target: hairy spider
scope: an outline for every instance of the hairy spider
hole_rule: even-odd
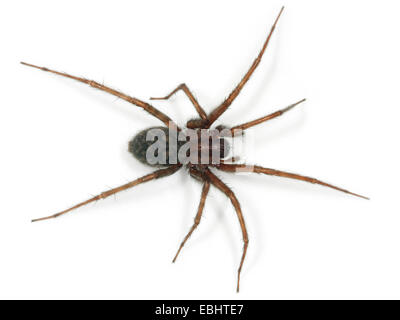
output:
[[[214,145],[215,141],[211,139],[200,140],[200,134],[202,130],[209,131],[214,122],[226,111],[241,91],[259,64],[284,8],[282,7],[260,52],[247,72],[239,83],[224,101],[209,114],[204,111],[185,83],[181,84],[165,97],[149,99],[154,100],[166,100],[180,90],[184,92],[193,104],[200,118],[189,120],[186,124],[186,128],[194,130],[198,135],[198,153],[207,155],[211,159],[211,150],[217,149],[217,161],[193,162],[172,161],[169,157],[164,164],[165,168],[161,168],[149,174],[125,184],[107,191],[56,214],[32,220],[32,222],[55,218],[94,201],[106,198],[119,192],[146,182],[171,175],[186,165],[191,176],[202,182],[203,186],[200,201],[194,223],[182,242],[173,260],[175,262],[182,248],[200,222],[208,193],[211,185],[222,191],[230,200],[236,212],[241,228],[244,245],[237,276],[237,291],[239,291],[240,275],[247,251],[249,240],[240,204],[232,190],[214,174],[211,168],[227,172],[245,171],[295,179],[327,187],[362,198],[368,198],[313,178],[283,171],[257,166],[249,166],[242,164],[238,164],[233,157],[228,162],[225,158],[229,144],[224,138],[223,134],[218,135],[218,144]],[[109,93],[142,108],[150,114],[163,122],[167,127],[155,127],[144,130],[135,136],[129,143],[129,150],[135,158],[147,164],[156,166],[148,160],[146,155],[151,143],[146,139],[146,135],[153,129],[158,129],[167,134],[167,146],[172,137],[168,133],[172,128],[180,133],[181,129],[166,115],[148,103],[130,96],[104,85],[94,81],[41,67],[23,62],[22,64],[79,81]],[[227,130],[235,136],[236,129],[242,131],[259,124],[280,116],[305,100],[304,99],[285,108],[263,117],[246,123],[231,127]],[[183,143],[178,143],[174,152],[179,152],[183,147]],[[216,129],[224,129],[221,125]]]

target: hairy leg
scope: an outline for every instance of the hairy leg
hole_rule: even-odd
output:
[[[227,159],[221,159],[220,162],[221,163],[227,164],[232,163],[236,163],[240,161],[241,160],[240,157],[231,157]]]
[[[172,126],[178,128],[176,124],[166,115],[149,104],[136,98],[127,95],[123,93],[104,85],[94,81],[83,78],[70,75],[66,73],[56,71],[43,67],[41,67],[23,62],[21,64],[31,67],[39,69],[43,71],[49,72],[72,79],[76,80],[89,85],[93,87],[118,97],[133,104],[142,108],[149,113],[160,120],[168,127]]]
[[[203,187],[200,201],[197,213],[195,218],[194,223],[187,235],[186,235],[179,248],[173,260],[173,264],[175,262],[179,254],[186,242],[197,227],[199,225],[202,215],[207,195],[208,195],[210,184],[208,181],[205,181]]]
[[[369,200],[369,198],[349,191],[335,186],[324,182],[317,179],[292,173],[287,172],[258,166],[250,166],[243,164],[220,164],[215,166],[217,169],[228,172],[249,172],[260,173],[264,174],[269,175],[284,177],[303,181],[328,187],[348,194]]]
[[[292,104],[285,108],[277,111],[264,117],[255,120],[239,125],[234,126],[230,129],[233,136],[236,130],[239,130],[243,131],[249,128],[267,121],[277,117],[280,116],[286,112],[290,110],[299,104],[305,101],[307,99],[303,99],[299,101],[293,104]]]
[[[152,173],[142,177],[123,185],[104,192],[98,195],[76,205],[70,208],[60,212],[53,215],[48,216],[32,220],[32,222],[40,221],[58,217],[80,207],[95,201],[106,198],[112,195],[117,193],[128,189],[138,185],[142,183],[150,181],[159,178],[171,175],[180,169],[181,165],[176,165],[163,169],[158,170]]]
[[[269,43],[271,37],[284,8],[283,6],[276,19],[266,40],[259,54],[253,63],[248,71],[239,83],[224,102],[211,112],[209,116],[209,126],[217,120],[228,108],[239,94],[242,89],[249,79],[259,64],[266,49]]]
[[[194,106],[199,115],[203,120],[207,120],[207,116],[206,113],[200,105],[189,89],[185,83],[182,83],[170,93],[167,96],[163,97],[151,97],[150,100],[167,100],[178,91],[181,90],[186,94]]]
[[[243,216],[239,202],[231,189],[209,170],[207,169],[205,172],[206,177],[209,179],[210,183],[222,191],[231,201],[235,209],[240,225],[242,232],[243,240],[244,244],[243,251],[240,263],[238,270],[237,287],[237,292],[239,292],[240,277],[242,268],[245,258],[249,242],[247,230],[245,225],[245,221]]]

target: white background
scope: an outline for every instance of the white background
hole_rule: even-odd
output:
[[[158,298],[173,299],[206,298],[305,299],[400,298],[399,133],[399,61],[400,3],[396,1],[149,1],[25,1],[3,2],[0,9],[1,49],[1,100],[0,133],[1,144],[0,275],[0,298]],[[241,203],[250,235],[250,244],[242,275],[241,292],[235,293],[236,275],[242,248],[240,228],[233,208],[225,196],[212,187],[202,222],[183,250],[176,264],[170,263],[180,242],[192,224],[202,187],[183,170],[171,177],[142,185],[54,220],[32,224],[30,219],[55,213],[101,192],[151,172],[152,168],[142,165],[127,152],[127,143],[137,132],[160,122],[134,106],[80,83],[19,65],[21,60],[97,80],[141,99],[165,94],[182,82],[186,82],[208,113],[226,97],[246,71],[257,54],[282,4],[286,8],[262,62],[242,93],[219,123],[235,125],[267,114],[305,97],[307,102],[280,118],[252,129],[258,150],[248,161],[266,166],[312,176],[371,197],[370,202],[322,187],[276,177],[218,174],[233,189]],[[186,97],[179,94],[169,102],[154,102],[156,106],[182,124],[196,113]]]

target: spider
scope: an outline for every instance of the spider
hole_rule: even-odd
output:
[[[233,173],[239,171],[259,173],[299,180],[328,187],[348,194],[366,199],[368,198],[313,178],[297,174],[259,166],[248,166],[244,164],[238,164],[234,157],[229,160],[224,159],[226,153],[223,145],[217,163],[187,163],[167,161],[164,167],[144,176],[118,187],[111,189],[58,213],[48,216],[32,220],[32,222],[55,218],[95,201],[105,198],[143,183],[171,175],[183,167],[187,168],[192,177],[202,182],[202,189],[200,201],[194,223],[181,243],[173,260],[175,262],[184,245],[200,223],[206,199],[211,185],[223,192],[230,200],[236,212],[240,224],[244,245],[237,275],[236,289],[239,293],[240,276],[248,247],[249,239],[240,204],[235,194],[213,171],[215,169]],[[204,111],[185,83],[181,84],[166,96],[157,98],[150,98],[150,100],[167,100],[176,93],[181,90],[185,93],[192,103],[198,114],[199,118],[188,120],[185,127],[197,131],[205,130],[209,131],[214,122],[226,111],[237,97],[259,64],[267,48],[272,34],[285,7],[282,7],[258,55],[245,75],[226,99],[209,114]],[[166,127],[158,127],[166,132],[170,129],[182,130],[167,115],[158,110],[150,104],[94,81],[23,62],[21,64],[76,80],[120,98],[143,109],[166,125]],[[135,158],[147,164],[155,166],[146,159],[145,154],[150,144],[144,138],[145,133],[154,128],[149,128],[136,135],[129,143],[129,150]],[[304,101],[303,99],[278,111],[252,121],[231,127],[227,130],[233,133],[237,130],[243,131],[249,128],[268,121],[282,115]],[[199,152],[209,152],[213,147],[212,143],[206,143],[202,141],[199,145]],[[226,146],[230,146],[221,134],[220,141]],[[216,128],[222,129],[222,125]]]

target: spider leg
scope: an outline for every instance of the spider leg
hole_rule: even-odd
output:
[[[240,157],[231,157],[227,159],[221,159],[220,162],[226,164],[232,163],[236,163],[240,161],[241,160]]]
[[[189,89],[185,83],[182,83],[166,96],[164,97],[151,97],[150,100],[168,100],[169,98],[180,90],[182,90],[187,96],[190,100],[194,106],[199,115],[203,120],[207,120],[207,115],[206,113],[200,105]]]
[[[243,216],[239,202],[236,197],[232,190],[225,184],[215,175],[208,169],[204,172],[206,176],[212,184],[223,192],[231,201],[235,209],[240,225],[242,232],[243,240],[244,244],[243,251],[240,263],[238,270],[237,285],[237,292],[239,292],[240,277],[243,264],[245,259],[249,241],[248,236],[247,230],[245,225],[245,221]]]
[[[208,181],[205,181],[203,187],[200,201],[197,213],[195,218],[194,223],[190,230],[180,245],[180,246],[173,260],[173,264],[175,262],[181,250],[195,229],[196,229],[200,222],[202,215],[207,195],[208,195],[210,184]]]
[[[230,94],[226,100],[210,113],[209,117],[209,126],[219,118],[228,108],[239,94],[242,89],[249,79],[259,64],[266,49],[278,21],[283,11],[284,7],[282,7],[275,21],[265,42],[259,54],[252,64],[250,68],[240,82]]]
[[[277,111],[261,118],[252,121],[239,125],[234,126],[230,129],[233,135],[234,135],[235,131],[239,130],[243,131],[249,128],[267,121],[277,117],[280,116],[286,112],[290,110],[299,104],[305,101],[307,99],[302,99],[302,100],[290,105],[283,109]]]
[[[33,222],[45,220],[58,217],[80,207],[95,201],[106,198],[112,195],[125,190],[131,188],[140,184],[146,182],[159,178],[171,175],[180,169],[181,165],[178,164],[167,168],[158,170],[152,173],[142,177],[123,185],[109,190],[78,204],[70,208],[50,216],[34,219],[31,221]]]
[[[349,191],[324,182],[314,178],[309,177],[287,172],[258,166],[250,166],[243,164],[220,164],[215,166],[217,169],[228,172],[249,172],[260,173],[268,175],[278,176],[287,178],[299,180],[311,183],[320,185],[355,196],[369,200],[369,198]]]
[[[43,67],[41,67],[23,62],[21,64],[31,67],[39,69],[43,71],[49,72],[72,79],[76,80],[89,85],[93,87],[118,97],[133,104],[142,108],[149,113],[163,122],[168,127],[173,127],[177,128],[177,125],[166,115],[149,104],[136,98],[127,95],[123,93],[104,85],[99,83],[92,80],[88,80],[84,78],[73,76],[66,73],[60,72]]]

